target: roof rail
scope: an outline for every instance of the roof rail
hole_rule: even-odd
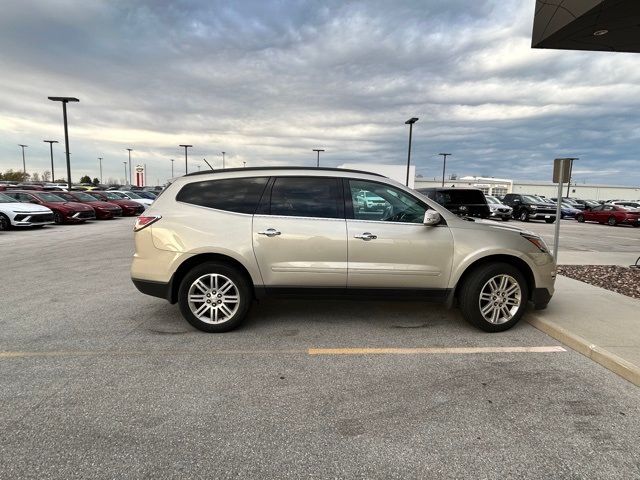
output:
[[[208,174],[212,174],[224,172],[254,171],[275,170],[282,170],[319,171],[317,170],[323,171],[346,172],[352,173],[367,174],[385,178],[385,176],[377,173],[351,169],[347,169],[328,167],[311,167],[289,166],[274,166],[268,167],[242,167],[222,169],[212,170],[206,170],[189,173],[182,176],[194,176]]]

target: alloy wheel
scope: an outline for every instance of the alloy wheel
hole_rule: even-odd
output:
[[[616,217],[610,216],[608,220],[608,224],[611,226],[615,226],[617,222],[615,218]]]
[[[239,290],[236,284],[230,279],[224,275],[211,273],[212,274],[206,274],[196,279],[189,288],[187,296],[189,308],[195,317],[202,322],[210,324],[221,324],[231,319],[238,312],[240,297]]]
[[[505,274],[501,274],[493,277],[486,282],[480,291],[479,302],[480,311],[484,319],[490,323],[495,324],[502,324],[511,320],[518,311],[522,303],[522,291],[520,286],[516,279],[510,275]]]

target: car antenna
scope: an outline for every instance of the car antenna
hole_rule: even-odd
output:
[[[213,172],[214,170],[214,169],[204,157],[203,160],[209,167]]]

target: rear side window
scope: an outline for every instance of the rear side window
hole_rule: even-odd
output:
[[[339,205],[342,200],[342,196],[338,187],[338,182],[336,178],[315,177],[281,177],[275,179],[271,194],[270,215],[324,218],[344,218]]]
[[[438,203],[443,205],[452,204],[485,204],[486,202],[483,193],[478,190],[469,190],[463,189],[455,190],[451,190],[441,191],[437,192],[436,199]]]
[[[254,213],[269,177],[253,177],[251,178],[241,178],[214,180],[190,183],[184,186],[177,195],[176,200],[185,203],[239,213],[252,214]]]

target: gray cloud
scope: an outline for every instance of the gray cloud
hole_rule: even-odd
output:
[[[460,175],[474,174],[549,180],[551,159],[559,155],[581,156],[579,175],[591,181],[638,185],[636,146],[640,132],[635,117],[640,101],[639,73],[632,55],[590,52],[534,51],[529,48],[534,2],[506,1],[360,1],[249,1],[241,2],[183,1],[93,2],[8,0],[0,20],[0,60],[3,101],[0,111],[0,169],[20,167],[19,143],[28,143],[28,167],[43,172],[48,166],[47,136],[62,140],[60,106],[47,101],[47,95],[76,95],[82,102],[69,106],[74,175],[97,175],[97,157],[103,155],[105,176],[121,177],[127,147],[134,148],[134,161],[147,164],[151,179],[163,181],[170,173],[170,157],[182,167],[180,143],[192,143],[192,169],[204,157],[220,166],[220,151],[225,149],[230,165],[314,164],[312,147],[324,147],[323,164],[357,162],[404,163],[407,135],[404,119],[414,115],[421,118],[414,128],[414,158],[422,175],[439,176],[439,159],[433,154],[444,150],[452,152],[451,169]],[[58,171],[62,172],[62,148],[57,148]]]

